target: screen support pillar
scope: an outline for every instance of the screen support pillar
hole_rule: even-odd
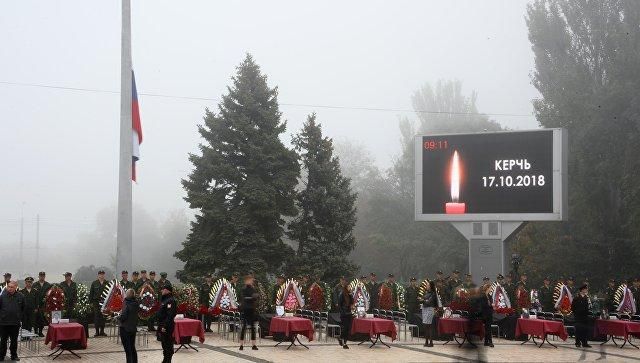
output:
[[[481,283],[484,276],[488,277],[494,282],[498,273],[505,275],[510,270],[511,256],[511,247],[505,242],[509,237],[521,229],[525,223],[518,221],[515,222],[489,221],[483,222],[450,222],[469,242],[469,248],[468,271],[472,274],[473,282],[477,284]]]

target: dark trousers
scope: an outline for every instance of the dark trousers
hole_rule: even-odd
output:
[[[250,329],[251,333],[251,340],[255,341],[256,339],[256,333],[254,323],[256,321],[254,311],[252,310],[245,310],[244,309],[243,314],[242,326],[240,334],[240,338],[244,341],[244,335],[247,328],[247,327]]]
[[[485,343],[492,343],[492,333],[491,326],[493,322],[493,317],[485,317],[483,321],[484,321],[484,339]]]
[[[347,341],[350,333],[352,322],[352,315],[342,315],[341,313],[340,317],[341,323],[341,332],[340,339],[343,340],[343,341],[345,345]]]
[[[27,330],[32,331],[33,327],[35,323],[36,314],[33,307],[25,307],[25,310],[22,317],[22,325],[23,329]]]
[[[158,329],[158,335],[160,339],[163,351],[163,359],[162,363],[170,363],[172,359],[174,353],[173,346],[174,346],[173,331],[167,330],[165,333],[161,332],[161,326]]]
[[[155,330],[154,323],[155,325],[155,320],[154,316],[150,316],[147,321],[147,327],[149,331],[153,331]]]
[[[0,358],[4,358],[6,356],[7,348],[7,340],[10,339],[10,344],[9,348],[10,352],[10,356],[13,358],[17,357],[17,340],[19,332],[19,325],[0,325]]]
[[[44,308],[39,308],[38,312],[36,314],[35,325],[37,334],[38,333],[42,333],[44,326],[47,325],[47,320],[44,314]]]
[[[137,363],[137,353],[135,345],[136,332],[128,332],[121,326],[119,330],[121,340],[126,356],[126,363]]]
[[[206,330],[210,330],[211,325],[212,321],[212,317],[210,315],[206,314],[202,314],[201,316],[201,320],[203,321],[205,331]]]
[[[578,322],[576,321],[574,325],[575,327],[575,332],[576,344],[579,343],[584,346],[588,344],[588,327],[586,322]]]
[[[94,324],[96,332],[96,333],[100,333],[100,332],[104,333],[105,324],[106,320],[100,309],[100,305],[98,305],[94,304]]]

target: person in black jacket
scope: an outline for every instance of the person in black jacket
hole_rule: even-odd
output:
[[[17,281],[10,281],[5,289],[0,296],[0,358],[4,360],[7,350],[7,340],[10,339],[10,350],[11,360],[15,361],[19,360],[17,353],[17,341],[22,317],[24,312],[25,305],[23,295],[17,291]]]
[[[240,334],[240,338],[242,339],[239,350],[243,350],[245,339],[245,334],[247,327],[251,330],[251,338],[252,350],[258,350],[256,343],[256,333],[254,324],[257,319],[255,311],[255,308],[259,295],[254,286],[254,277],[251,273],[244,277],[244,287],[241,291],[242,301],[241,299],[242,321],[242,326]]]
[[[590,307],[589,308],[588,287],[586,284],[580,287],[579,292],[573,299],[572,304],[572,309],[575,321],[575,325],[576,347],[592,348],[588,343],[588,318]]]
[[[425,340],[424,347],[433,347],[433,338],[432,340],[433,332],[433,321],[437,304],[437,298],[435,286],[435,282],[430,280],[428,284],[425,292],[422,298],[421,304],[422,320],[425,330]]]
[[[127,363],[137,363],[137,352],[135,346],[135,341],[137,329],[139,305],[135,297],[135,291],[130,287],[125,294],[125,298],[123,307],[119,316],[119,332],[122,344],[125,351]]]
[[[479,311],[483,320],[484,324],[484,346],[495,347],[492,341],[491,326],[493,322],[493,315],[494,311],[490,293],[491,284],[485,284],[480,288],[479,301]]]
[[[343,278],[341,281],[341,290],[338,297],[338,305],[340,314],[341,326],[341,336],[339,340],[339,344],[342,345],[343,349],[349,349],[347,343],[348,337],[350,333],[352,321],[352,312],[354,308],[354,300],[351,293],[347,287],[347,280]]]
[[[161,295],[161,305],[156,317],[158,324],[157,333],[163,349],[163,363],[167,363],[171,362],[174,351],[173,348],[174,340],[173,336],[175,324],[174,319],[177,312],[177,304],[172,294],[174,288],[170,285],[162,286]]]

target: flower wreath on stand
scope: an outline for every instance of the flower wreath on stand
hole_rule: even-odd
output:
[[[139,310],[138,315],[140,319],[145,320],[152,316],[158,309],[158,301],[155,294],[153,287],[147,284],[142,287],[139,294]]]
[[[57,284],[53,284],[51,288],[47,292],[45,298],[45,313],[47,320],[51,321],[51,311],[63,311],[65,308],[65,297],[64,292],[61,287]]]
[[[384,310],[392,310],[394,306],[393,295],[393,290],[389,287],[387,283],[382,283],[379,288],[378,301],[378,307]]]
[[[364,307],[364,311],[368,311],[370,306],[370,297],[365,285],[362,281],[358,279],[353,279],[349,285],[349,289],[353,298],[354,302],[354,306],[357,310],[358,307]]]
[[[623,283],[619,286],[614,295],[614,302],[618,313],[634,315],[636,314],[636,302],[631,291],[626,284]]]
[[[457,310],[466,311],[470,313],[472,312],[472,307],[469,300],[469,292],[464,288],[461,287],[456,290],[453,301],[451,302],[450,307],[451,310]]]
[[[222,311],[237,311],[239,307],[238,301],[235,290],[226,278],[221,278],[213,284],[209,294],[209,299],[210,303],[209,312],[215,316],[220,315]]]
[[[301,291],[296,280],[290,279],[281,285],[278,291],[276,299],[276,306],[283,305],[286,312],[294,312],[298,309],[305,307],[305,301]]]
[[[495,313],[499,314],[510,315],[516,311],[511,307],[511,303],[507,294],[504,288],[500,283],[494,282],[491,286],[490,291],[493,308]]]
[[[396,289],[397,293],[396,298],[396,302],[397,311],[403,312],[406,308],[406,291],[404,286],[396,282]]]
[[[124,303],[125,293],[124,289],[116,279],[112,279],[114,280],[109,281],[103,290],[102,297],[102,302],[100,306],[100,310],[102,314],[106,316],[110,316],[121,311]]]
[[[564,315],[569,315],[572,311],[572,306],[571,308],[573,297],[570,291],[567,286],[563,283],[559,282],[556,286],[554,290],[554,308],[558,311]]]
[[[257,291],[259,295],[259,297],[256,308],[256,312],[260,314],[260,313],[264,313],[268,312],[269,306],[269,304],[267,290],[265,287],[265,285],[256,279],[254,283],[255,288]]]
[[[77,300],[75,305],[72,311],[72,317],[77,319],[81,321],[87,321],[90,315],[91,311],[91,305],[88,298],[89,290],[87,286],[83,284],[77,284]]]
[[[331,307],[331,292],[327,285],[321,281],[317,281],[312,283],[309,288],[307,294],[308,297],[307,302],[307,306],[309,310],[316,311],[329,311]]]
[[[197,317],[199,310],[199,292],[197,288],[192,284],[186,284],[181,288],[177,289],[176,303],[178,304],[177,311],[180,314],[184,314],[191,317]]]

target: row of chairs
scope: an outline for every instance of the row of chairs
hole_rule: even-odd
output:
[[[228,339],[231,335],[232,341],[236,341],[237,336],[238,342],[245,339],[245,337],[240,336],[243,321],[241,313],[237,311],[222,311],[219,316],[217,332],[223,337]],[[261,340],[261,330],[259,322],[254,322],[254,329],[256,329],[256,334],[259,340]],[[245,330],[245,335],[251,332]]]
[[[418,325],[410,323],[408,320],[406,312],[397,311],[380,309],[376,309],[378,308],[372,310],[374,317],[391,320],[397,325],[400,332],[404,331],[404,336],[405,342],[407,339],[407,332],[409,331],[411,335],[411,339],[413,340],[415,336],[419,335],[419,329]]]
[[[325,311],[325,312],[302,309],[297,309],[294,315],[305,318],[311,320],[314,327],[314,331],[318,334],[318,340],[321,340],[323,333],[325,336],[325,342],[328,341],[329,334],[331,333],[333,337],[339,336],[341,333],[341,326],[337,324],[329,324],[329,313]]]

